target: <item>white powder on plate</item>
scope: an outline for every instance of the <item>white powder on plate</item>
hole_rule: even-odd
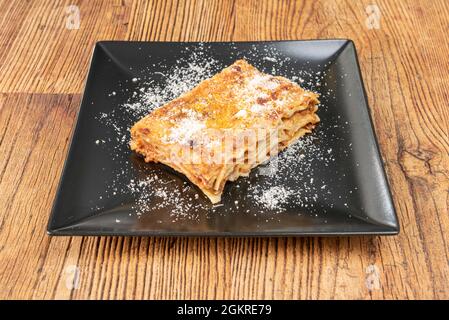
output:
[[[187,183],[179,189],[179,181],[161,179],[151,172],[135,177],[124,185],[122,181],[136,174],[129,159],[129,126],[150,112],[195,87],[199,82],[212,76],[225,67],[207,53],[207,45],[203,45],[196,49],[186,49],[185,55],[173,66],[161,64],[151,65],[139,75],[134,76],[132,81],[137,86],[134,91],[130,91],[127,85],[118,84],[116,90],[108,95],[111,99],[128,98],[117,107],[108,112],[100,112],[96,119],[115,134],[115,138],[108,138],[104,143],[104,148],[110,152],[112,160],[120,163],[116,178],[108,184],[106,193],[100,199],[114,197],[118,194],[131,194],[135,199],[134,209],[139,216],[163,208],[170,210],[173,219],[196,219],[209,210],[217,210],[230,213],[238,207],[240,212],[250,212],[245,206],[246,201],[242,201],[208,206],[193,188]],[[322,124],[311,134],[301,138],[295,143],[265,165],[254,169],[252,175],[263,177],[250,185],[243,197],[253,200],[252,204],[267,212],[276,213],[283,212],[287,205],[309,208],[312,212],[317,201],[325,200],[334,191],[330,187],[332,183],[311,178],[314,174],[315,167],[326,167],[335,160],[334,153],[339,151],[329,147],[339,138],[334,136],[333,127],[346,125],[342,119],[338,118],[334,122]],[[299,70],[290,59],[268,44],[261,52],[257,45],[245,52],[240,52],[236,49],[230,53],[235,60],[245,57],[254,65],[263,71],[275,75],[288,76],[306,89],[314,91],[331,81],[337,81],[331,75],[327,76],[326,71],[312,72],[305,67]],[[235,117],[246,117],[253,113],[263,112],[266,105],[257,102],[257,98],[264,100],[258,88],[269,90],[276,88],[279,84],[272,76],[258,76],[252,78],[241,94],[251,107],[236,113]],[[178,143],[188,143],[190,138],[202,130],[206,125],[192,114],[188,114],[187,118],[179,122],[172,130],[167,138]],[[335,99],[335,93],[331,86],[325,86],[329,89],[320,91],[320,99],[323,103],[320,107],[318,113],[325,112],[328,106],[325,102],[330,99]],[[241,178],[231,184],[238,188],[249,180]],[[261,173],[268,167],[274,167],[271,175]],[[264,64],[259,61],[277,62],[272,64]],[[343,155],[348,155],[348,150],[343,150]]]
[[[275,186],[268,189],[263,190],[261,194],[256,194],[254,197],[258,204],[262,205],[264,208],[272,210],[278,210],[282,211],[285,210],[284,205],[286,205],[292,192],[284,186]]]

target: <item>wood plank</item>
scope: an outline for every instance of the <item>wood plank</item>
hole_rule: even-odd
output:
[[[0,297],[51,297],[55,294],[54,290],[68,253],[73,253],[73,243],[80,243],[82,239],[59,239],[54,243],[45,233],[46,222],[55,193],[63,160],[66,156],[68,141],[80,98],[79,96],[70,96],[18,94],[8,95],[2,94],[0,102],[0,167],[0,241],[1,245],[0,256],[0,283]],[[50,267],[45,263],[52,261]]]

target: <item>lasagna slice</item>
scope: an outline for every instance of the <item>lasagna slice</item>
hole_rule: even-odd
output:
[[[156,109],[132,126],[130,148],[143,156],[146,162],[160,162],[183,174],[209,197],[212,203],[219,203],[226,182],[235,180],[241,176],[247,176],[251,169],[264,162],[313,129],[320,120],[317,114],[318,95],[303,89],[295,83],[283,77],[269,75],[261,72],[244,60],[238,60],[214,76],[203,81],[189,92]]]

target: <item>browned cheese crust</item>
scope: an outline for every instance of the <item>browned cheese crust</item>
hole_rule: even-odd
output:
[[[182,173],[205,193],[213,203],[219,203],[226,181],[235,181],[239,176],[247,176],[251,169],[270,158],[305,134],[310,132],[320,120],[316,114],[319,95],[303,89],[295,83],[283,77],[269,75],[261,72],[244,60],[239,60],[212,77],[203,81],[190,91],[153,111],[131,127],[131,149],[143,156],[146,162],[161,162]],[[235,141],[229,149],[229,141]],[[264,143],[266,148],[260,148]]]

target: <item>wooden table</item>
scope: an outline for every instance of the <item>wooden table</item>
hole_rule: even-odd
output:
[[[381,0],[341,1],[127,1],[18,1],[0,0],[0,298],[65,299],[218,298],[319,299],[449,298],[449,216],[448,212],[449,196],[449,5],[448,1],[385,1]],[[223,41],[295,39],[351,38],[357,47],[375,126],[401,225],[401,235],[392,237],[230,239],[202,238],[48,237],[45,230],[78,108],[93,46],[99,40]],[[76,29],[76,7],[66,7],[71,4],[78,5],[81,25]]]

